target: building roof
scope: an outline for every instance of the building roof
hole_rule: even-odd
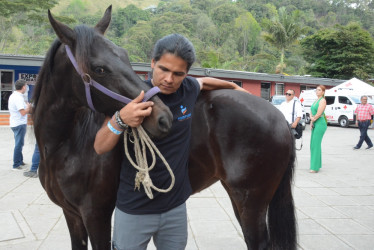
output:
[[[250,80],[257,80],[265,82],[293,83],[304,84],[318,85],[320,84],[330,86],[335,86],[341,84],[347,80],[332,79],[328,78],[319,78],[307,76],[288,76],[280,74],[275,74],[259,73],[242,71],[228,70],[218,69],[204,68],[192,67],[189,72],[189,76],[190,75],[201,77],[205,76],[239,80],[243,79]],[[4,54],[0,54],[0,65],[34,66],[42,66],[44,60],[44,56],[15,55]],[[130,63],[135,71],[149,72],[151,71],[151,67],[150,63]]]

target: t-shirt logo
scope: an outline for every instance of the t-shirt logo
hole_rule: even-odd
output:
[[[187,111],[187,107],[185,107],[182,105],[180,106],[182,114],[185,115]]]
[[[180,106],[180,110],[182,114],[182,116],[178,117],[178,121],[181,121],[191,118],[191,113],[187,114],[187,107],[186,107],[182,105]]]

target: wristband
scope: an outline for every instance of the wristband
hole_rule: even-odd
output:
[[[124,123],[120,117],[119,112],[118,110],[115,114],[116,123],[117,123],[120,128],[125,130],[126,129],[129,127],[128,125]]]
[[[109,120],[107,124],[107,126],[111,132],[112,132],[117,135],[123,134],[121,133],[124,131],[120,131],[116,129],[111,125],[110,120]]]
[[[116,115],[113,115],[111,121],[112,119],[112,123],[110,124],[114,125],[112,126],[118,130],[124,130],[120,127],[119,126],[116,121],[115,116]]]

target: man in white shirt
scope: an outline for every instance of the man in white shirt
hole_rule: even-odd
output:
[[[24,143],[24,138],[26,133],[27,121],[27,114],[30,113],[31,105],[25,102],[24,98],[24,94],[27,90],[26,81],[20,79],[16,81],[15,86],[16,90],[10,95],[8,102],[8,106],[10,114],[10,126],[14,134],[15,142],[14,152],[13,157],[13,170],[23,170],[22,166],[26,164],[23,161],[23,156],[22,151]]]
[[[281,104],[280,107],[280,111],[281,111],[292,128],[296,128],[296,127],[302,116],[302,109],[300,101],[294,100],[294,96],[295,94],[294,90],[291,89],[286,92],[286,101]],[[295,107],[294,109],[292,108]],[[292,116],[293,113],[293,118]]]

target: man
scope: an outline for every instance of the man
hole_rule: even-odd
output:
[[[36,143],[35,146],[32,158],[32,163],[31,167],[29,171],[23,173],[24,176],[27,177],[35,178],[39,176],[38,175],[37,171],[39,166],[40,160],[40,154],[39,149]]]
[[[358,105],[355,111],[356,117],[356,126],[357,124],[360,130],[360,137],[359,141],[355,147],[352,148],[355,149],[360,149],[364,141],[366,142],[368,146],[366,149],[369,149],[373,147],[373,144],[369,137],[367,133],[368,128],[370,125],[371,116],[374,114],[374,109],[371,105],[367,103],[368,97],[366,96],[362,96],[361,99],[361,104]]]
[[[301,104],[299,101],[295,100],[294,101],[295,91],[291,89],[286,92],[286,101],[281,104],[280,106],[280,110],[283,114],[288,123],[290,124],[291,128],[296,128],[296,127],[302,116],[302,109]]]
[[[186,201],[192,192],[188,176],[188,160],[191,131],[191,118],[195,103],[201,90],[210,90],[222,88],[227,88],[245,91],[234,83],[212,78],[193,78],[187,76],[188,71],[195,60],[195,49],[189,40],[178,34],[172,34],[161,39],[156,43],[151,63],[152,73],[152,79],[146,82],[151,86],[158,86],[162,92],[158,96],[170,109],[173,114],[173,122],[171,132],[164,138],[154,142],[172,169],[175,176],[175,184],[171,191],[167,193],[154,192],[152,200],[147,197],[143,188],[139,191],[134,191],[134,181],[136,172],[127,159],[123,159],[115,213],[113,239],[113,249],[146,249],[152,236],[157,249],[170,250],[184,249],[187,243],[187,230]],[[142,122],[144,117],[151,114],[153,102],[149,101],[142,103],[144,92],[142,91],[138,97],[121,109],[119,114],[122,122],[131,127],[138,127]],[[108,117],[103,126],[97,133],[94,146],[96,151],[101,154],[110,151],[119,141],[122,123]],[[150,171],[158,177],[152,179],[154,185],[159,188],[164,189],[169,187],[170,176],[161,160],[157,158],[156,166]],[[180,113],[183,108],[184,114]]]
[[[13,156],[13,166],[12,170],[23,170],[22,166],[24,166],[23,157],[22,151],[24,143],[24,138],[26,133],[27,121],[27,114],[30,112],[31,106],[30,104],[25,102],[24,98],[24,94],[27,90],[26,81],[20,79],[15,82],[15,91],[11,95],[8,100],[8,104],[10,115],[10,126],[14,134],[15,144]]]

